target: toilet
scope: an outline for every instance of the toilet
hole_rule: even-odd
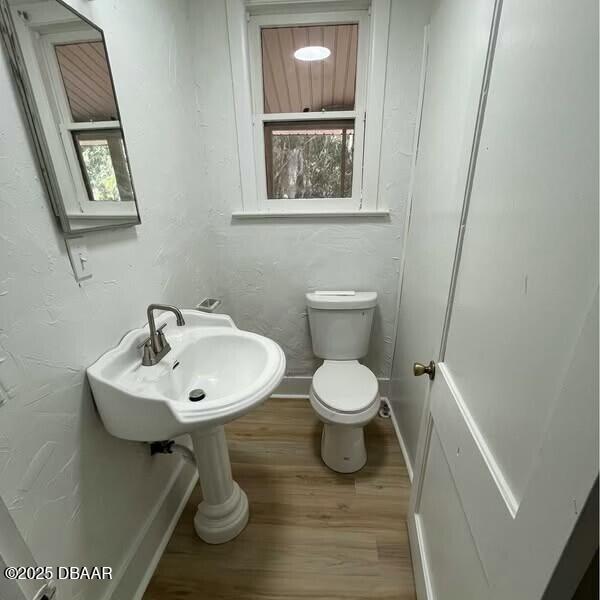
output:
[[[313,351],[316,356],[325,360],[313,376],[310,392],[310,402],[323,424],[321,443],[321,457],[325,464],[335,472],[348,473],[358,471],[366,464],[367,458],[364,436],[364,428],[377,414],[380,403],[377,378],[369,369],[358,361],[368,353],[373,316],[377,302],[377,292],[312,292],[306,294],[306,298]]]

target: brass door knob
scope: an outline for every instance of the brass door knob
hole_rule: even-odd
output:
[[[435,376],[435,365],[434,361],[430,361],[428,365],[425,365],[416,361],[413,365],[413,373],[415,376],[419,376],[427,374],[430,380],[433,380]]]

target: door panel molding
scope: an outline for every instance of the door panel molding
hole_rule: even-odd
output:
[[[500,531],[506,530],[507,522],[513,522],[518,510],[518,504],[500,468],[482,437],[461,395],[453,381],[447,365],[438,362],[436,382],[432,387],[430,407],[433,423],[446,457],[463,509],[471,528],[474,544],[477,549],[487,579],[493,581],[498,577],[497,566],[502,563],[502,556],[498,555],[497,545],[494,541]]]
[[[472,473],[469,469],[477,470],[481,475],[490,480],[490,490],[494,490],[500,495],[511,518],[515,519],[519,507],[519,503],[508,482],[501,467],[496,460],[453,379],[448,366],[442,362],[437,365],[438,372],[443,378],[453,402],[449,402],[447,398],[443,398],[443,393],[436,385],[432,395],[431,410],[435,422],[439,424],[438,431],[445,434],[442,440],[449,464],[456,467],[455,477],[463,479],[468,482],[472,477]],[[472,458],[471,463],[464,474],[464,462],[458,459],[464,455],[466,450]]]
[[[487,600],[490,596],[490,587],[488,577],[470,525],[468,516],[465,512],[460,494],[438,432],[433,428],[427,455],[425,459],[426,471],[423,481],[423,491],[419,508],[419,514],[415,515],[415,520],[424,569],[425,588],[429,599],[444,600]],[[453,564],[444,557],[446,547],[450,547],[459,564]]]

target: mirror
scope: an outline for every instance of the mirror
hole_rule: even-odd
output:
[[[124,135],[103,31],[59,0],[0,0],[0,27],[14,79],[23,107],[40,168],[40,173],[54,211],[65,234],[139,224],[140,220]]]

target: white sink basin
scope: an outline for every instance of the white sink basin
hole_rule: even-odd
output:
[[[182,434],[225,423],[247,412],[268,397],[281,381],[285,368],[285,357],[280,347],[270,339],[237,329],[230,317],[223,315],[213,315],[191,310],[183,310],[186,325],[177,328],[173,313],[164,313],[156,319],[157,327],[167,322],[164,332],[172,350],[155,366],[142,366],[140,345],[148,336],[148,327],[129,332],[116,347],[105,354],[87,370],[90,383],[99,412],[106,428],[112,435],[129,440],[146,441],[166,440]],[[189,401],[189,392],[194,389],[203,389],[206,395],[203,400],[195,402]]]
[[[138,441],[163,441],[187,433],[191,435],[203,496],[194,519],[194,526],[199,537],[209,543],[224,543],[238,535],[248,522],[249,510],[246,494],[233,479],[223,424],[244,414],[267,398],[279,384],[285,372],[285,355],[275,342],[259,335],[238,330],[229,316],[208,314],[184,309],[185,325],[178,327],[173,313],[163,313],[156,321],[157,328],[166,323],[164,333],[171,347],[170,351],[159,363],[152,366],[143,366],[140,346],[149,336],[147,327],[128,332],[115,349],[110,350],[87,370],[95,401],[106,429],[116,437]],[[206,397],[196,402],[190,401],[190,391],[202,388]]]

